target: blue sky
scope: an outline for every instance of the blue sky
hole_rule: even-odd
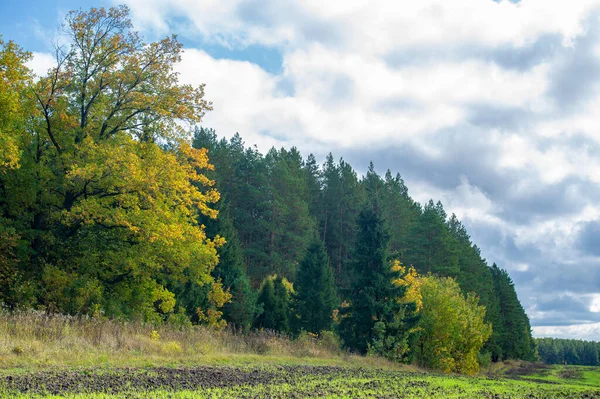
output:
[[[265,151],[271,146],[297,146],[305,155],[313,151],[321,160],[329,150],[350,162],[361,173],[372,159],[382,174],[388,168],[402,174],[416,200],[441,199],[448,212],[458,214],[487,259],[509,270],[537,335],[550,335],[600,340],[600,123],[600,0],[523,0],[519,2],[483,0],[366,1],[186,0],[121,0],[130,7],[134,25],[148,41],[176,33],[187,49],[178,68],[182,82],[206,85],[206,96],[215,106],[203,122],[225,137],[238,131],[246,141]],[[4,1],[0,6],[0,32],[35,54],[31,67],[41,74],[51,63],[51,39],[68,9],[115,5],[112,0],[84,1]]]
[[[14,1],[10,0],[0,5],[0,20],[1,32],[5,39],[13,40],[29,51],[40,52],[52,51],[52,44],[49,38],[57,34],[58,26],[64,21],[64,17],[70,10],[81,9],[88,9],[92,7],[109,7],[117,3],[106,0],[72,0],[44,1],[34,0]],[[186,20],[180,17],[168,21],[172,25],[171,32],[176,33],[185,47],[201,49],[216,59],[245,60],[256,64],[268,72],[276,74],[281,72],[282,66],[282,54],[280,49],[254,44],[239,46],[226,46],[219,44],[192,31],[178,29],[179,25],[186,25]],[[150,31],[145,33],[145,39],[150,40],[160,39],[157,32]]]

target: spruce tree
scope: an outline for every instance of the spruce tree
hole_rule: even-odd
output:
[[[259,313],[254,323],[254,328],[277,330],[277,324],[275,320],[275,310],[277,306],[277,301],[274,289],[273,279],[267,277],[263,282],[259,291],[257,301],[258,307],[262,308],[262,312]]]
[[[289,318],[290,310],[290,293],[283,278],[279,276],[269,276],[263,282],[260,289],[257,302],[258,306],[262,308],[262,311],[255,320],[254,327],[257,328],[274,330],[279,332],[286,333],[290,332]]]
[[[256,299],[257,295],[254,289],[252,288],[244,267],[241,247],[237,235],[230,218],[228,212],[224,210],[220,214],[216,228],[220,235],[224,236],[227,241],[223,246],[218,249],[219,257],[219,263],[212,274],[218,279],[221,279],[225,288],[229,289],[232,296],[231,301],[223,306],[223,316],[226,321],[239,329],[248,330],[253,322],[256,311]]]
[[[275,298],[276,298],[276,306],[274,310],[275,315],[274,316],[277,330],[283,333],[288,333],[291,331],[290,326],[290,316],[291,294],[285,279],[278,275],[273,282]]]
[[[393,270],[387,255],[388,235],[385,231],[376,207],[371,206],[363,210],[358,216],[358,229],[354,255],[352,283],[348,296],[350,305],[341,309],[340,335],[346,348],[365,354],[369,351],[400,360],[404,357],[408,349],[407,344],[409,327],[404,322],[409,311],[408,306],[399,303],[398,299],[404,295],[405,287],[393,285],[393,280],[399,278],[399,273]]]
[[[336,288],[335,290],[333,274],[323,244],[320,240],[314,240],[309,247],[305,257],[300,264],[296,277],[295,284],[295,312],[297,316],[297,329],[303,330],[314,333],[318,333],[324,330],[330,330],[333,322],[332,315],[333,311],[337,305]]]

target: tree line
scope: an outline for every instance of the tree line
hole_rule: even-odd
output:
[[[350,164],[329,154],[321,165],[312,154],[304,158],[296,148],[271,149],[265,154],[245,145],[240,135],[220,140],[214,130],[198,126],[211,107],[202,88],[180,84],[172,67],[180,61],[182,48],[175,36],[146,44],[132,28],[126,6],[68,13],[63,29],[70,43],[56,49],[56,65],[37,80],[25,65],[31,56],[13,43],[0,41],[0,282],[0,301],[10,308],[38,308],[53,312],[186,324],[206,324],[218,328],[230,325],[244,332],[256,327],[292,334],[336,331],[344,348],[361,353],[372,353],[447,371],[474,372],[482,361],[512,358],[533,360],[536,354],[529,323],[507,271],[486,262],[455,215],[448,216],[440,202],[421,205],[411,198],[400,174],[379,176],[372,163],[364,176],[359,176]]]
[[[549,364],[566,364],[577,365],[596,366],[600,365],[600,342],[570,339],[550,338],[536,338],[535,340],[538,350],[540,361]]]
[[[214,129],[196,128],[192,146],[207,149],[215,169],[206,174],[216,181],[216,186],[223,197],[221,217],[230,219],[235,231],[235,243],[242,258],[238,263],[245,269],[252,286],[259,287],[265,277],[277,275],[293,281],[302,258],[315,236],[321,242],[329,259],[336,287],[342,300],[348,298],[356,282],[361,287],[370,280],[361,281],[355,270],[358,246],[364,245],[359,237],[361,212],[369,208],[376,214],[386,237],[382,242],[386,259],[397,259],[405,265],[412,265],[420,275],[434,274],[438,276],[453,278],[464,293],[474,293],[485,308],[485,321],[493,324],[493,332],[483,348],[493,361],[509,358],[535,359],[535,346],[531,337],[529,321],[517,297],[512,280],[507,272],[494,264],[490,267],[482,257],[479,248],[473,244],[464,226],[454,214],[448,217],[441,203],[430,201],[423,207],[409,196],[407,187],[399,174],[393,175],[389,170],[381,177],[371,163],[365,176],[361,178],[348,163],[329,154],[321,166],[311,154],[304,159],[296,148],[272,149],[264,156],[256,148],[246,147],[240,135],[236,134],[230,139],[218,138]]]

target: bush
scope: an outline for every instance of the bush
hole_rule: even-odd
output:
[[[486,352],[481,352],[479,353],[477,358],[480,368],[487,369],[491,363],[492,357],[492,356],[491,352],[485,351]]]
[[[317,343],[320,346],[332,353],[337,353],[339,354],[341,346],[341,342],[339,336],[332,331],[322,331],[319,335]]]

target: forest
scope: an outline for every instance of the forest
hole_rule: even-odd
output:
[[[202,124],[203,116],[212,109],[203,88],[180,84],[173,67],[181,60],[182,46],[175,36],[147,44],[133,29],[127,7],[69,12],[63,27],[69,41],[55,51],[56,63],[44,76],[35,77],[26,65],[32,55],[11,41],[0,43],[0,300],[8,310],[33,309],[73,315],[183,325],[199,324],[248,332],[257,329],[274,330],[292,337],[302,333],[335,335],[344,349],[361,354],[373,354],[442,371],[476,373],[481,364],[508,359],[537,360],[537,351],[530,324],[507,271],[495,264],[488,264],[456,215],[448,215],[439,201],[420,204],[412,199],[400,174],[379,174],[372,163],[363,176],[343,159],[330,154],[322,161],[295,148],[273,148],[264,154],[236,134],[227,140]],[[542,360],[561,363],[564,349],[554,361],[546,347],[573,347],[558,341],[537,340]]]

